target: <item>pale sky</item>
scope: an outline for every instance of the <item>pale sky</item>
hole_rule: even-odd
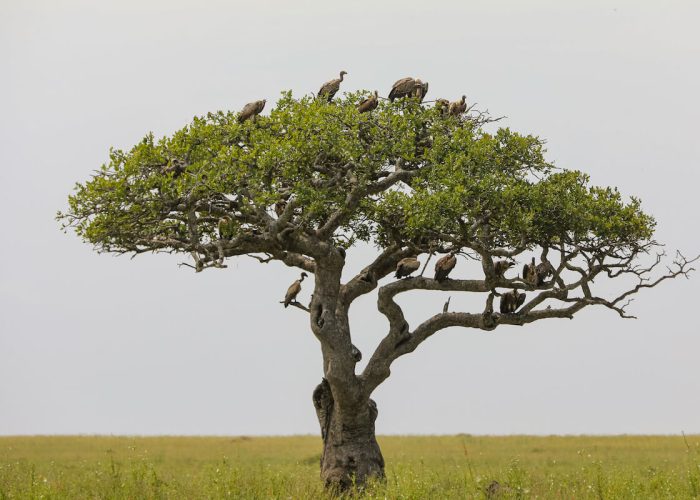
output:
[[[559,166],[587,171],[595,184],[619,186],[623,194],[639,196],[658,222],[657,240],[691,255],[700,252],[698,215],[700,86],[700,3],[693,1],[479,1],[330,2],[326,1],[0,1],[0,209],[3,216],[0,251],[0,434],[319,434],[310,394],[322,375],[320,351],[303,312],[277,303],[298,272],[277,264],[261,265],[249,258],[228,261],[229,268],[198,273],[176,266],[183,258],[158,255],[129,258],[97,254],[73,234],[63,234],[54,220],[76,181],[83,181],[108,158],[108,147],[129,148],[150,130],[159,137],[181,128],[195,116],[265,98],[272,103],[284,88],[302,96],[345,69],[344,90],[376,89],[385,97],[394,81],[408,75],[430,81],[429,98],[466,96],[519,132],[536,134],[548,140],[548,158]],[[700,272],[690,280],[680,279],[640,294],[629,310],[640,319],[624,321],[608,309],[588,309],[571,320],[552,320],[521,327],[501,327],[492,333],[463,329],[443,330],[393,366],[391,378],[376,391],[378,433],[560,434],[575,433],[700,433],[700,329],[694,320],[700,288]],[[354,342],[367,358],[387,327],[371,295],[360,300],[351,311]],[[401,299],[413,324],[439,311],[445,296],[413,293]],[[349,269],[360,269],[373,254],[369,247],[349,252]],[[476,307],[467,297],[452,296],[453,308]],[[462,260],[454,275],[468,278],[470,270]]]

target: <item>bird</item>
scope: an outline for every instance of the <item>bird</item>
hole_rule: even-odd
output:
[[[435,267],[435,274],[434,279],[441,282],[447,279],[449,274],[454,268],[456,265],[457,260],[456,258],[457,250],[453,250],[446,255],[442,257],[436,262]]]
[[[301,290],[301,284],[308,275],[304,272],[302,272],[300,278],[292,283],[289,287],[286,293],[284,300],[284,307],[287,308],[289,304],[293,302],[296,298],[298,294]]]
[[[458,116],[465,112],[467,108],[466,100],[466,96],[462,94],[461,100],[456,101],[449,103],[448,113],[454,116]]]
[[[415,257],[408,257],[399,261],[397,265],[396,270],[395,277],[400,279],[404,277],[407,277],[414,272],[419,269],[420,265],[420,261]]]
[[[447,99],[441,98],[435,100],[435,107],[440,110],[443,115],[447,114],[449,109],[450,103]]]
[[[415,93],[416,84],[415,86],[416,80],[411,77],[407,77],[399,80],[394,83],[388,97],[391,102],[398,98],[409,96]]]
[[[362,101],[358,106],[359,113],[370,112],[375,109],[378,105],[378,92],[375,90],[374,94],[367,98]]]
[[[523,266],[522,277],[524,281],[534,287],[539,285],[538,281],[538,276],[536,270],[535,258],[533,256],[530,264],[526,264]]]
[[[414,85],[414,91],[413,95],[422,103],[428,91],[428,86],[429,86],[428,82],[423,82],[419,79],[416,79]]]
[[[332,100],[334,96],[339,90],[340,84],[343,80],[343,77],[348,73],[345,71],[340,71],[339,78],[333,79],[323,84],[318,92],[318,96],[321,97],[323,96],[327,98],[328,102]]]
[[[553,267],[550,262],[545,260],[536,266],[535,271],[537,278],[537,285],[539,286],[543,284],[546,278],[553,275],[554,271]]]
[[[237,119],[239,123],[242,123],[250,118],[258,115],[264,109],[266,101],[267,100],[263,99],[246,104],[242,109]]]
[[[494,268],[495,274],[499,277],[503,277],[504,273],[510,268],[514,265],[513,262],[506,260],[501,260],[494,263]]]
[[[512,291],[505,293],[501,295],[499,307],[502,314],[506,314],[513,313],[524,303],[526,297],[525,293],[520,294],[517,290],[513,289]]]

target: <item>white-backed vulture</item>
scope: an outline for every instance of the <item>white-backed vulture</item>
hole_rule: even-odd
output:
[[[333,99],[334,95],[339,91],[340,85],[344,77],[348,73],[345,71],[340,71],[339,78],[334,79],[324,83],[321,87],[318,93],[318,97],[326,97],[329,103]]]
[[[378,105],[378,92],[375,90],[374,94],[367,98],[362,101],[358,106],[359,113],[370,112],[375,109]]]
[[[250,118],[258,115],[263,110],[265,106],[266,100],[263,99],[246,104],[242,109],[237,119],[239,123],[242,123]]]
[[[408,257],[399,261],[397,265],[396,270],[395,277],[400,279],[404,277],[407,277],[414,272],[419,269],[420,265],[420,261],[415,257]]]
[[[535,259],[536,258],[532,257],[531,264],[526,264],[523,266],[522,277],[525,282],[534,287],[538,286],[538,278],[536,268]]]
[[[503,314],[507,314],[514,313],[524,302],[526,297],[525,293],[520,293],[515,289],[511,291],[503,294],[500,299],[500,312]]]
[[[308,276],[305,272],[302,272],[300,278],[292,283],[289,287],[286,293],[284,300],[284,307],[286,308],[291,303],[296,300],[297,296],[301,290],[301,283],[303,282],[304,278]]]
[[[554,272],[553,267],[550,262],[546,261],[542,262],[536,266],[536,273],[538,282],[538,286],[542,285],[547,277],[553,276]]]
[[[455,101],[450,103],[449,108],[449,114],[454,116],[458,116],[465,112],[467,108],[466,99],[466,95],[462,95],[461,100]]]
[[[499,277],[503,277],[505,272],[515,264],[511,261],[505,260],[501,260],[494,263],[494,268],[495,274]]]
[[[436,262],[435,267],[435,272],[434,279],[441,282],[447,279],[449,274],[454,268],[456,266],[457,260],[456,255],[458,251],[455,250],[442,257]]]
[[[414,91],[413,96],[417,98],[422,103],[428,91],[429,86],[428,82],[423,82],[419,79],[416,79],[414,85]]]
[[[441,98],[440,98],[435,101],[435,107],[440,110],[443,115],[447,114],[449,109],[450,103],[447,99]]]
[[[388,97],[391,102],[398,98],[414,95],[416,87],[416,80],[411,77],[407,77],[399,80],[394,83]]]

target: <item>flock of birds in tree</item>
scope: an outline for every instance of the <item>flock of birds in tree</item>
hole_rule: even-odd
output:
[[[428,92],[429,84],[417,78],[407,77],[394,82],[387,99],[392,102],[401,98],[416,98],[421,104]],[[522,279],[531,287],[538,287],[544,283],[545,279],[553,274],[553,267],[548,261],[536,265],[534,256],[531,263],[523,265]],[[455,267],[459,250],[453,250],[436,261],[434,279],[443,283]],[[526,294],[514,289],[501,295],[500,304],[500,312],[504,314],[514,313],[525,302]],[[435,101],[435,105],[446,115],[459,116],[467,111],[466,95],[453,102],[441,98]],[[324,83],[318,91],[317,98],[325,100],[330,103],[339,90],[347,71],[340,71],[339,77]],[[421,267],[421,263],[415,255],[398,261],[394,278],[400,279],[408,278]],[[246,104],[239,113],[237,120],[242,123],[249,119],[253,119],[263,111],[267,100],[263,99]],[[297,297],[301,290],[303,281],[308,275],[304,272],[288,288],[283,303],[285,308],[292,304],[298,304]],[[361,113],[370,112],[377,108],[380,98],[377,90],[358,104],[356,109]],[[494,263],[495,274],[502,279],[505,272],[515,264],[510,260],[502,260]],[[286,204],[283,200],[275,204],[275,211],[279,216]]]
[[[545,260],[537,265],[533,256],[531,262],[523,265],[522,278],[525,283],[534,288],[542,286],[547,278],[554,274],[554,269],[551,263]],[[434,269],[434,279],[439,282],[443,282],[449,279],[449,275],[456,266],[458,250],[453,250],[436,261]],[[525,303],[526,293],[520,293],[516,288],[501,295],[499,309],[502,314],[512,314]],[[394,277],[398,279],[411,278],[413,273],[420,269],[421,263],[416,255],[400,260],[397,264]],[[301,284],[308,275],[302,271],[300,278],[292,283],[287,290],[283,303],[285,308],[296,302],[296,298],[301,290]],[[498,278],[504,278],[505,272],[515,265],[512,260],[499,260],[494,263],[494,272]]]
[[[395,82],[389,93],[388,98],[391,102],[400,98],[415,98],[422,103],[428,91],[429,83],[413,77],[406,77]],[[445,114],[459,116],[467,111],[466,96],[462,95],[461,99],[451,102],[446,99],[440,98],[435,101],[436,105]],[[322,85],[317,93],[317,97],[330,103],[339,90],[347,71],[341,71],[338,78],[330,80]],[[253,119],[263,111],[267,100],[263,99],[246,104],[239,113],[237,120],[242,123],[249,119]],[[370,112],[378,106],[380,96],[377,90],[373,94],[366,98],[356,106],[360,113]]]

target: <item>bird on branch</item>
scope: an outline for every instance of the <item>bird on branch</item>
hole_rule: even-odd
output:
[[[301,284],[308,275],[304,272],[302,272],[300,278],[292,283],[289,287],[286,293],[284,300],[284,307],[287,308],[291,303],[295,301],[297,296],[301,290]]]

